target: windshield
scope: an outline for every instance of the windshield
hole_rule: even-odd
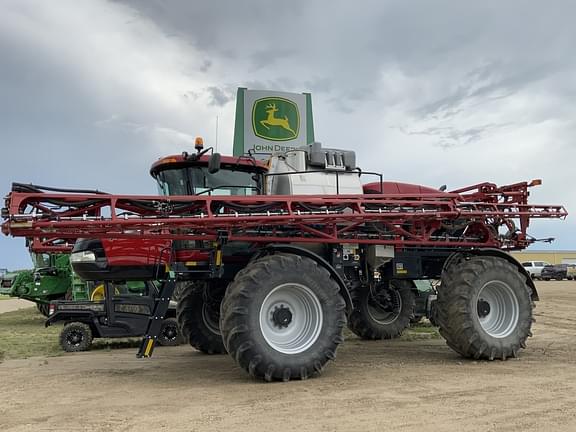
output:
[[[160,195],[198,195],[202,194],[211,195],[230,195],[239,196],[254,195],[258,193],[258,176],[250,172],[222,169],[213,174],[209,173],[207,168],[199,167],[190,168],[170,169],[161,171],[156,178],[158,182]]]
[[[161,195],[189,195],[188,184],[186,173],[186,169],[173,169],[171,170],[165,170],[160,173],[157,179]]]
[[[50,267],[51,265],[51,261],[50,256],[49,254],[35,253],[36,254],[32,254],[32,260],[35,268],[41,268]]]

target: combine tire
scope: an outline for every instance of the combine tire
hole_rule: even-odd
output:
[[[339,287],[327,270],[308,258],[290,254],[278,254],[260,258],[252,262],[240,272],[229,286],[222,304],[220,326],[226,347],[233,360],[253,377],[270,381],[276,380],[305,379],[321,372],[326,363],[335,358],[337,346],[343,341],[342,332],[346,323],[345,302],[339,292]]]
[[[90,327],[86,324],[78,322],[73,322],[64,326],[63,330],[61,331],[59,339],[60,345],[65,352],[79,352],[88,350],[91,345],[93,337]]]
[[[206,291],[207,285],[205,282],[196,282],[187,287],[182,293],[177,305],[177,320],[181,335],[181,337],[193,347],[206,354],[221,354],[226,352],[222,339],[219,327],[219,321],[220,315],[219,311],[220,305],[219,301],[210,299]]]
[[[172,295],[172,300],[176,302],[179,302],[182,297],[185,293],[188,287],[189,283],[185,282],[177,282],[174,291]]]
[[[158,339],[158,343],[162,346],[176,346],[180,344],[180,334],[177,321],[175,318],[168,318],[163,321],[160,331]]]
[[[403,330],[408,327],[414,318],[415,298],[412,283],[408,281],[392,280],[388,289],[383,284],[371,290],[367,287],[354,291],[354,309],[350,316],[348,328],[361,339],[370,340],[391,339],[400,336]]]
[[[477,256],[453,264],[443,273],[441,286],[438,291],[437,310],[437,317],[441,335],[445,338],[447,345],[462,356],[469,358],[490,360],[517,357],[519,350],[526,347],[526,339],[531,335],[532,313],[531,290],[526,282],[526,277],[512,264],[503,258]]]
[[[37,310],[44,316],[47,317],[49,316],[49,304],[45,303],[36,303]]]

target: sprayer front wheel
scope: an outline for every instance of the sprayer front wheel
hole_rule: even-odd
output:
[[[252,262],[240,272],[228,287],[222,306],[220,327],[227,350],[238,365],[254,377],[268,381],[279,380],[304,379],[321,372],[326,363],[335,358],[337,346],[343,341],[342,330],[346,322],[345,303],[339,291],[339,286],[327,270],[308,258],[290,254],[278,254],[262,257]]]

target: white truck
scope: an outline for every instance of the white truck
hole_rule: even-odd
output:
[[[550,263],[543,261],[524,261],[526,262],[522,262],[522,265],[530,275],[533,279],[541,279],[541,273],[544,266],[550,265]]]

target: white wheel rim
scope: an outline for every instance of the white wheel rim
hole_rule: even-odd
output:
[[[322,329],[323,315],[319,299],[311,289],[303,285],[294,283],[287,283],[275,287],[265,298],[260,309],[259,322],[262,335],[270,347],[279,352],[286,354],[297,354],[305,351],[316,342]]]
[[[480,324],[486,333],[495,338],[504,338],[510,335],[515,330],[519,320],[519,305],[518,300],[513,290],[506,283],[499,281],[492,281],[485,284],[481,289],[478,295],[477,301],[476,310]]]

